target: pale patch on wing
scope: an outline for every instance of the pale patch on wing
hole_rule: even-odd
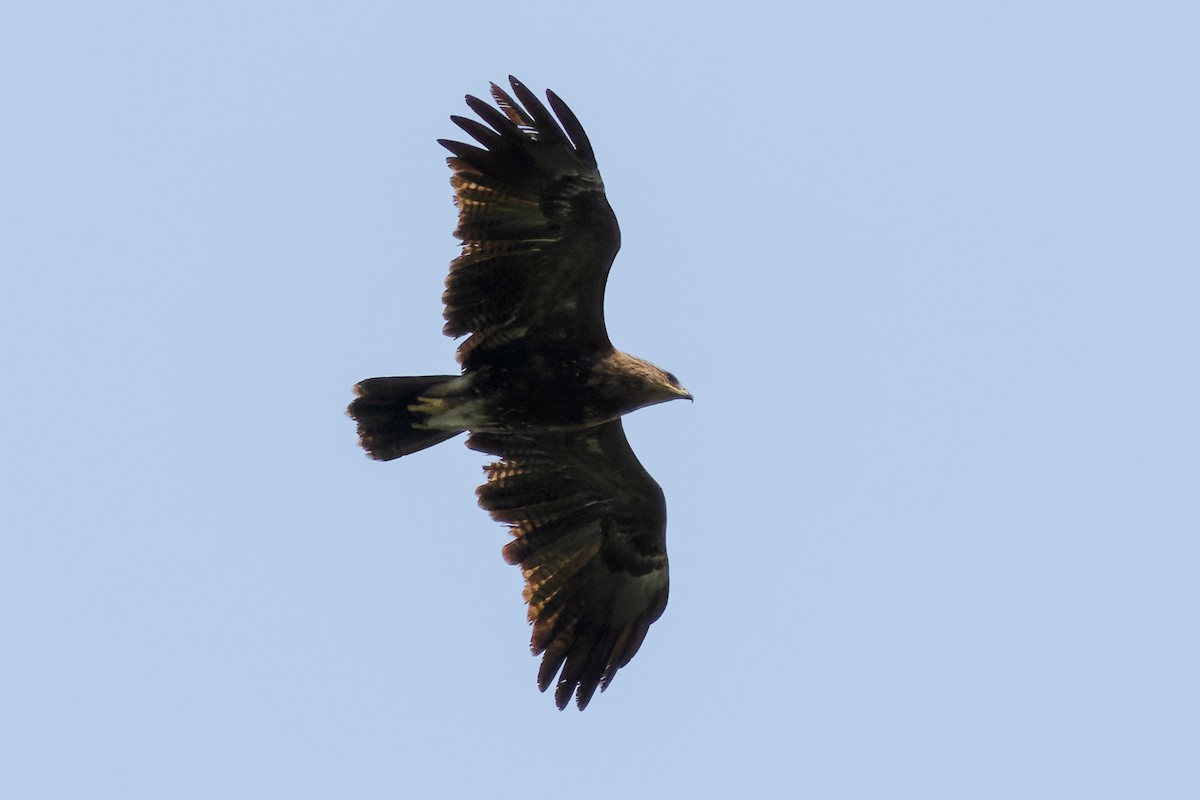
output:
[[[647,608],[652,608],[666,592],[668,587],[667,567],[664,561],[662,568],[640,576],[625,575],[612,608],[613,617],[617,624],[627,624],[640,615],[645,614]]]

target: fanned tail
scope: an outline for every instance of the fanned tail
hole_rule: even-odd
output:
[[[453,437],[463,431],[428,427],[429,415],[412,409],[434,387],[453,381],[455,376],[437,376],[383,377],[367,379],[355,385],[356,398],[346,411],[357,423],[361,445],[371,458],[379,460],[392,460],[427,448]]]

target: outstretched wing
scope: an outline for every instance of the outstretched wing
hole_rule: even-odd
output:
[[[598,687],[603,690],[637,652],[650,626],[664,611],[668,594],[668,567],[665,546],[666,509],[662,490],[633,454],[619,419],[583,431],[509,435],[473,433],[466,444],[473,449],[502,457],[485,469],[489,481],[478,489],[480,504],[497,520],[508,523],[515,538],[503,550],[506,561],[521,566],[526,582],[524,594],[533,628],[531,647],[535,655],[544,653],[538,676],[538,687],[544,692],[557,676],[556,705],[563,709],[574,692],[579,709],[585,708]]]
[[[490,90],[499,110],[470,95],[465,102],[487,124],[454,115],[450,118],[482,147],[443,139],[438,142],[454,154],[448,160],[460,216],[455,235],[463,241],[462,254],[452,262],[443,297],[447,336],[471,335],[459,347],[458,358],[465,369],[491,364],[523,363],[533,355],[546,354],[561,359],[610,347],[602,312],[607,273],[619,247],[620,236],[616,218],[607,200],[590,142],[574,114],[552,91],[546,93],[557,120],[530,90],[510,75],[509,79],[519,103],[493,83]]]

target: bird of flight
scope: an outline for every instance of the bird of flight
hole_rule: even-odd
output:
[[[620,416],[648,405],[691,396],[672,374],[612,347],[602,312],[607,276],[621,241],[617,221],[607,200],[591,144],[574,113],[552,92],[546,91],[552,114],[534,93],[510,75],[514,97],[492,83],[493,106],[471,95],[465,101],[484,123],[455,115],[450,118],[480,146],[439,139],[449,151],[462,252],[451,264],[443,298],[446,335],[466,338],[457,349],[461,375],[369,378],[357,384],[348,413],[356,420],[362,448],[374,459],[395,460],[469,430],[468,447],[499,458],[484,469],[488,480],[476,490],[480,505],[516,537],[502,550],[505,560],[522,568],[534,655],[543,654],[537,684],[543,692],[554,682],[556,705],[563,710],[573,695],[580,710],[630,661],[667,604],[666,510],[662,490],[636,458],[625,436]]]

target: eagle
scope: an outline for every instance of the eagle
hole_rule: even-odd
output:
[[[561,711],[573,696],[580,710],[632,659],[668,601],[664,492],[637,459],[623,431],[621,416],[646,406],[692,396],[672,373],[616,349],[608,337],[603,310],[606,279],[621,242],[617,220],[606,196],[592,145],[574,113],[553,91],[545,93],[553,115],[534,93],[510,75],[512,94],[491,83],[494,106],[469,94],[465,103],[483,122],[453,114],[450,119],[477,144],[438,139],[448,151],[462,252],[451,264],[443,297],[446,335],[465,338],[456,350],[461,374],[370,378],[358,383],[347,413],[356,421],[361,445],[372,459],[393,461],[468,431],[467,447],[498,458],[484,469],[487,481],[476,490],[479,503],[494,519],[507,524],[514,538],[502,549],[505,561],[522,569],[533,653],[542,657],[536,683],[543,692],[556,683],[555,702]]]

